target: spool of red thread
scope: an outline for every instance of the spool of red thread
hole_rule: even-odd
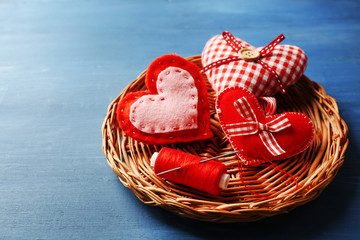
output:
[[[191,187],[192,188],[214,195],[219,195],[223,189],[227,188],[229,177],[226,166],[222,163],[211,160],[203,163],[199,163],[203,159],[197,156],[188,153],[164,147],[160,151],[159,153],[155,152],[151,158],[151,164],[154,168],[154,172],[157,174],[162,172],[168,170],[180,167],[180,169],[163,174],[159,176],[170,181]]]

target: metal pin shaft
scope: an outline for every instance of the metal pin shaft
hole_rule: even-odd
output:
[[[205,159],[199,162],[199,164],[202,163],[212,160],[224,157],[230,156],[235,154],[239,152],[240,151],[235,151],[233,152],[221,155],[207,159]],[[157,175],[157,176],[170,172],[177,170],[180,170],[181,168],[182,167],[178,167],[176,168],[175,168],[161,172],[155,175]]]

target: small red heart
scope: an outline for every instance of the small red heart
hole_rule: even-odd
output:
[[[266,116],[263,111],[258,101],[253,94],[244,88],[236,87],[231,87],[220,93],[216,102],[216,110],[219,117],[219,121],[226,135],[235,151],[239,151],[238,156],[246,164],[259,164],[268,161],[283,159],[293,156],[303,151],[310,146],[314,135],[314,127],[312,122],[305,114],[294,112],[287,112],[276,115],[272,115]],[[265,139],[266,145],[260,135],[265,132],[267,138],[271,133],[277,144],[270,142],[271,144],[278,145],[284,152],[276,155],[272,154],[266,144],[268,144],[266,137]],[[255,133],[253,132],[250,134],[242,135],[240,131],[236,131],[236,129],[247,132],[251,132],[249,125],[259,130]],[[278,127],[281,131],[275,132],[269,131],[270,125]],[[255,116],[256,122],[251,124],[250,117],[245,116]],[[242,115],[239,111],[239,105],[242,109],[246,109]],[[277,123],[284,120],[284,125]],[[285,126],[285,122],[287,125],[281,130],[281,126]]]
[[[198,68],[195,64],[183,58],[173,55],[165,55],[154,60],[150,65],[147,72],[145,83],[149,91],[145,91],[130,93],[120,101],[117,110],[117,119],[122,130],[129,136],[142,142],[152,144],[166,144],[180,142],[186,142],[211,138],[213,135],[210,129],[210,117],[206,86],[202,78]]]
[[[237,86],[246,88],[257,97],[264,96],[272,96],[280,91],[279,84],[271,72],[262,66],[259,62],[253,61],[248,61],[240,59],[210,69],[205,72],[213,88],[218,94],[223,90],[229,87]],[[291,45],[277,45],[270,53],[259,59],[269,66],[279,77],[281,84],[284,89],[294,84],[303,74],[306,68],[307,61],[307,57],[303,51],[298,47]],[[239,53],[234,50],[224,38],[223,35],[218,35],[211,38],[206,44],[202,53],[202,65],[206,66],[219,60],[234,56],[239,56]],[[246,42],[238,38],[235,38],[237,42],[243,46],[243,50],[255,48]],[[256,48],[259,52],[264,48]]]

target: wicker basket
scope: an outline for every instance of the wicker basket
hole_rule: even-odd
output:
[[[323,88],[318,84],[303,76],[296,85],[288,89],[288,94],[276,96],[278,103],[278,112],[287,111],[303,112],[311,118],[315,126],[315,136],[312,145],[304,152],[294,157],[277,162],[278,166],[296,177],[298,181],[298,188],[295,192],[295,183],[291,178],[270,166],[243,167],[243,178],[248,188],[260,194],[268,194],[276,191],[278,195],[270,200],[258,197],[250,193],[241,183],[238,172],[236,156],[220,159],[228,168],[231,178],[228,188],[218,197],[209,196],[199,191],[158,178],[154,173],[149,163],[152,153],[159,150],[164,146],[143,144],[125,135],[117,124],[115,110],[120,100],[128,93],[145,89],[145,70],[139,77],[128,86],[122,92],[110,105],[102,127],[103,141],[103,150],[110,166],[118,176],[123,185],[131,189],[138,198],[144,203],[161,207],[170,211],[192,218],[204,221],[223,222],[255,221],[263,218],[290,211],[298,206],[315,199],[332,180],[336,175],[344,160],[344,154],[348,144],[347,133],[347,127],[344,121],[340,118],[336,100],[326,94]],[[221,129],[214,107],[216,97],[205,75],[203,75],[207,85],[210,106],[211,126],[214,136],[211,140],[165,145],[170,148],[177,149],[207,158],[231,152],[232,148]],[[201,67],[201,60],[200,55],[186,58]]]

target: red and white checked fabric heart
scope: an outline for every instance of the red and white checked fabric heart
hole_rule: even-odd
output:
[[[276,45],[286,37],[281,35],[265,47],[255,48],[243,40],[236,38],[228,32],[224,32],[223,34],[212,37],[206,44],[202,53],[202,61],[203,67],[202,72],[205,72],[213,88],[218,94],[225,89],[229,87],[244,87],[253,93],[256,97],[265,96],[272,96],[280,91],[284,92],[286,88],[294,84],[303,74],[306,68],[307,61],[307,57],[303,51],[298,47],[291,45]],[[260,54],[259,58],[252,61],[243,60],[238,52],[243,49],[256,49]]]

